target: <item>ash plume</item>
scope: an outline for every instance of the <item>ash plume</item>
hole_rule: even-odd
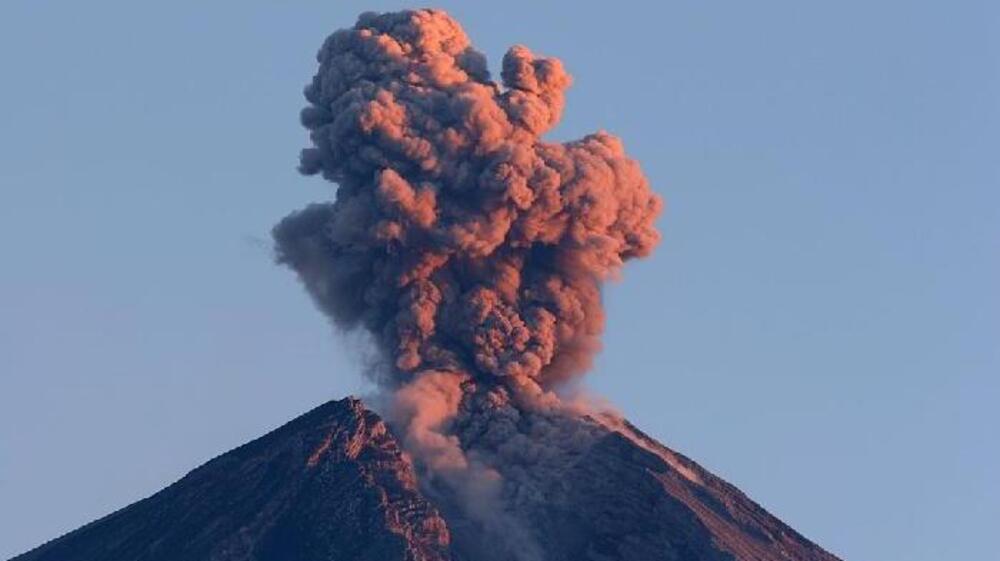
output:
[[[459,24],[442,11],[422,10],[383,14],[363,13],[353,28],[332,33],[318,53],[319,70],[304,92],[309,104],[300,114],[313,145],[301,152],[300,172],[320,175],[337,185],[334,201],[314,204],[285,218],[273,229],[279,261],[295,270],[322,311],[340,328],[370,332],[385,364],[373,375],[393,405],[390,414],[431,487],[439,483],[464,500],[469,518],[506,536],[517,536],[516,506],[543,480],[538,473],[555,468],[592,437],[592,428],[565,420],[578,415],[554,391],[588,370],[604,324],[600,288],[627,260],[648,255],[660,239],[654,225],[662,205],[635,161],[626,156],[620,139],[602,131],[565,144],[542,141],[541,136],[559,121],[571,79],[558,59],[535,55],[524,46],[511,47],[503,58],[500,84],[491,79],[484,56],[475,50]],[[519,559],[540,558],[534,546],[521,544],[512,555]]]

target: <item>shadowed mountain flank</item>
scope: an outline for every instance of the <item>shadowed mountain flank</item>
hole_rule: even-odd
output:
[[[361,402],[350,398],[320,406],[268,434],[212,460],[156,494],[83,527],[15,559],[19,561],[119,561],[255,560],[259,561],[322,560],[391,560],[437,561],[449,559],[447,526],[437,512],[417,491],[412,469],[381,419],[363,408]]]

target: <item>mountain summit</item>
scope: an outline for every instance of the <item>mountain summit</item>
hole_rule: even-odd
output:
[[[384,421],[355,398],[349,398],[320,406],[264,436],[213,459],[162,491],[11,560],[23,561],[480,561],[488,546],[476,525],[463,518],[456,507],[422,493],[415,469]],[[529,554],[512,553],[510,561],[536,560],[651,561],[833,561],[837,559],[772,516],[738,490],[624,422],[616,430],[606,429],[545,488],[543,497],[520,521],[535,542]]]

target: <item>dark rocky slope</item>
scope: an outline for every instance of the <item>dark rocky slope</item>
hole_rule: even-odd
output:
[[[261,438],[214,459],[158,493],[18,557],[12,561],[250,561],[474,561],[459,544],[476,542],[475,529],[454,518],[452,531],[440,512],[455,512],[444,504],[440,510],[418,491],[413,470],[381,419],[353,398],[323,405]],[[832,556],[763,510],[739,491],[686,458],[667,449],[626,423],[617,431],[607,431],[545,491],[546,499],[524,514],[526,526],[536,534],[546,560],[641,561],[837,561]]]
[[[435,509],[418,494],[412,471],[383,422],[355,399],[346,399],[319,407],[264,436],[216,458],[156,494],[13,559],[17,561],[217,561],[241,560],[278,561],[338,560],[386,561],[396,559],[437,561],[448,559],[448,530]]]

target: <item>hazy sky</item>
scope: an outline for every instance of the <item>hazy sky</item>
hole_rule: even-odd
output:
[[[533,2],[443,2],[495,65],[511,43],[560,57],[575,77],[563,123],[550,138],[567,140],[602,127],[621,136],[669,205],[660,223],[665,242],[650,260],[627,267],[623,281],[606,290],[609,318],[605,349],[589,381],[639,426],[727,479],[810,538],[849,561],[993,559],[1000,525],[1000,344],[1000,4],[994,1],[788,1]],[[302,87],[314,72],[314,54],[329,31],[352,24],[359,11],[401,8],[397,2],[147,2],[4,0],[0,8],[0,558],[8,557],[158,490],[198,465],[330,398],[360,391],[361,340],[337,339],[289,271],[272,264],[268,229],[290,210],[331,195],[329,184],[294,172],[306,135],[297,122]]]

